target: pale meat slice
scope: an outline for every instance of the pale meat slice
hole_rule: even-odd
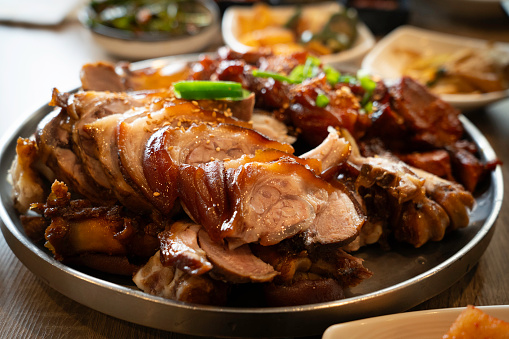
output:
[[[14,160],[8,173],[8,179],[12,186],[12,195],[14,202],[14,206],[18,212],[22,214],[27,211],[32,203],[41,202],[45,201],[43,180],[35,169],[34,164],[37,159],[37,146],[34,140],[18,138],[16,148],[16,155]]]
[[[140,269],[136,273],[132,278],[137,287],[147,293],[165,298],[184,302],[200,304],[223,304],[226,299],[226,295],[225,286],[219,282],[213,280],[206,275],[191,275],[173,266],[163,266],[160,259],[160,252],[158,251],[155,255],[151,257],[147,263]]]
[[[333,244],[342,245],[346,244],[358,235],[365,221],[365,219],[354,199],[353,200],[347,192],[338,189],[329,194],[327,202],[322,210],[317,214],[314,222],[306,232],[304,240],[306,245],[319,244]]]
[[[70,132],[72,125],[65,109],[58,108],[49,114],[39,123],[35,136],[37,145],[40,171],[50,182],[58,178],[63,181],[70,187],[72,191],[81,195],[95,202],[103,203],[113,202],[113,198],[110,194],[95,183],[89,176],[79,158],[72,150],[72,142]]]
[[[80,158],[84,168],[90,176],[97,184],[106,189],[111,189],[112,186],[101,164],[100,158],[98,158],[96,144],[86,131],[86,125],[100,119],[115,114],[122,114],[133,107],[142,106],[151,100],[150,96],[140,96],[136,97],[123,93],[117,93],[89,91],[76,93],[73,97],[67,109],[69,114],[77,120],[73,123],[72,136],[75,145],[74,149],[76,153]]]
[[[341,137],[336,129],[330,126],[328,129],[329,133],[322,143],[313,149],[299,156],[304,159],[310,159],[310,158],[319,160],[322,164],[322,171],[324,172],[346,161],[350,155],[351,149],[350,143],[345,139]]]
[[[235,283],[260,282],[267,282],[272,280],[278,273],[272,266],[264,262],[252,253],[248,245],[245,245],[232,249],[211,240],[208,234],[205,230],[200,230],[198,234],[201,248],[206,252],[208,259],[212,262],[214,267],[210,274],[219,279]]]
[[[144,154],[143,164],[144,174],[150,189],[156,192],[158,201],[167,201],[168,206],[172,204],[177,195],[177,182],[180,170],[179,166],[185,164],[196,165],[216,160],[220,161],[237,159],[245,154],[254,155],[257,150],[264,149],[274,149],[293,154],[293,149],[290,145],[270,140],[253,130],[230,124],[223,124],[213,125],[201,123],[187,128],[176,128],[171,125],[157,131],[149,138]]]
[[[145,198],[131,187],[126,181],[121,171],[118,157],[117,134],[117,128],[120,122],[133,116],[140,114],[139,109],[133,109],[122,114],[114,114],[97,120],[84,126],[84,130],[88,133],[95,146],[95,158],[99,160],[101,165],[115,195],[120,202],[125,206],[136,211],[146,211],[152,208]]]
[[[228,172],[227,182],[232,197],[230,201],[237,213],[233,215],[231,219],[226,222],[234,230],[230,237],[245,242],[258,242],[263,245],[270,245],[275,244],[298,233],[304,233],[308,245],[316,242],[341,244],[347,243],[357,235],[364,221],[364,217],[360,213],[354,201],[325,181],[319,178],[309,169],[301,164],[289,159],[281,159],[276,162],[270,163],[250,163]]]
[[[193,275],[199,275],[207,272],[212,268],[212,264],[207,260],[206,253],[200,247],[198,243],[198,233],[202,226],[191,222],[181,221],[177,221],[171,225],[170,229],[164,231],[159,234],[161,253],[161,261],[164,266],[174,266],[181,270]]]
[[[173,209],[175,199],[159,199],[160,192],[154,191],[148,183],[143,170],[143,161],[147,143],[153,133],[166,126],[185,129],[198,122],[207,122],[213,124],[226,123],[238,124],[242,126],[248,126],[248,123],[239,121],[233,118],[224,116],[222,113],[211,111],[206,111],[199,108],[197,103],[181,100],[162,100],[151,104],[144,113],[125,120],[119,123],[117,134],[118,153],[120,161],[120,165],[127,182],[137,190],[141,192],[150,202],[164,214],[170,213]]]

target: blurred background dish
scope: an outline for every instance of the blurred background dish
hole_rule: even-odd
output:
[[[396,28],[407,23],[408,22],[410,13],[407,0],[342,0],[343,6],[354,8],[358,13],[359,18],[363,21],[376,36],[384,35]]]
[[[426,0],[429,6],[445,13],[454,18],[460,18],[478,21],[488,18],[499,18],[504,17],[504,12],[501,3],[504,1],[498,0]]]
[[[227,8],[222,19],[222,33],[225,44],[234,50],[242,53],[260,48],[269,48],[277,54],[291,53],[306,50],[320,57],[323,62],[331,64],[360,62],[363,56],[371,49],[375,42],[373,35],[364,23],[359,21],[355,9],[347,9],[336,2],[324,2],[313,4],[272,6],[258,2],[254,7],[240,6],[232,6]]]
[[[481,107],[509,96],[509,43],[495,43],[484,40],[469,38],[429,31],[413,27],[404,26],[395,30],[377,43],[375,47],[368,53],[362,63],[362,68],[389,81],[398,79],[404,75],[412,76],[430,88],[430,90],[459,109],[472,109]]]
[[[322,339],[344,338],[357,339],[397,339],[410,338],[417,339],[440,338],[446,333],[453,322],[465,308],[450,308],[401,313],[371,318],[334,325],[328,328],[324,333]],[[497,306],[482,306],[477,308],[489,315],[504,321],[509,321],[509,305],[499,305]]]
[[[177,0],[130,0],[122,2],[111,0],[93,0],[79,13],[79,19],[91,32],[93,39],[109,53],[117,57],[132,59],[145,59],[171,55],[203,51],[215,38],[219,32],[219,10],[217,4],[211,0],[193,0],[189,1]]]

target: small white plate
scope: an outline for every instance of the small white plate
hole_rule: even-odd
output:
[[[358,35],[356,41],[352,47],[348,49],[338,53],[327,55],[321,57],[322,62],[327,64],[334,65],[342,63],[359,63],[366,54],[375,44],[375,38],[371,32],[364,23],[358,22],[357,27]],[[244,53],[254,48],[243,44],[238,40],[240,34],[239,32],[238,17],[241,15],[247,15],[253,10],[249,7],[243,6],[230,6],[225,12],[222,21],[222,32],[224,43],[237,52]],[[303,15],[323,19],[325,24],[331,14],[338,12],[343,7],[336,2],[326,2],[322,3],[302,6]],[[271,8],[271,12],[283,22],[289,19],[296,11],[297,6],[279,6]]]
[[[394,81],[401,77],[404,66],[410,61],[407,55],[400,53],[398,55],[398,50],[417,50],[440,54],[447,53],[451,53],[461,48],[485,49],[489,41],[484,40],[469,38],[435,32],[408,26],[402,26],[392,32],[376,44],[373,48],[365,57],[362,63],[362,68],[373,74],[377,75],[389,82]],[[439,96],[444,100],[457,108],[467,110],[482,107],[509,96],[509,90],[480,94],[444,94]],[[509,53],[509,44],[498,42],[494,44],[499,48]]]
[[[458,316],[465,308],[452,308],[409,312],[371,318],[334,325],[328,328],[324,333],[322,339],[344,338],[355,339],[408,339],[406,338],[418,339],[441,338],[449,329]],[[500,306],[483,306],[475,307],[486,313],[501,320],[509,321],[509,305],[502,305]]]

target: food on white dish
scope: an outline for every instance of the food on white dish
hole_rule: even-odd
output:
[[[509,95],[508,84],[509,45],[502,42],[496,42],[470,38],[430,31],[409,26],[403,26],[396,29],[378,42],[362,61],[362,68],[381,77],[388,82],[394,82],[405,74],[410,74],[424,84],[432,85],[432,91],[436,90],[435,94],[458,109],[469,110],[482,107],[505,98]]]
[[[335,13],[328,13],[328,20],[324,22],[321,17],[306,15],[301,8],[297,7],[289,18],[282,17],[273,11],[269,5],[261,3],[254,4],[251,13],[240,14],[237,19],[237,24],[239,28],[239,34],[238,38],[241,43],[254,49],[262,47],[271,48],[274,53],[292,53],[300,51],[306,51],[318,55],[325,55],[339,52],[349,48],[353,45],[357,37],[357,16],[354,10],[340,9]]]
[[[465,307],[436,309],[393,314],[364,319],[342,323],[331,326],[325,331],[322,338],[327,339],[346,337],[354,339],[369,339],[373,338],[380,339],[402,339],[410,337],[418,339],[439,338],[463,338],[507,338],[507,320],[509,320],[509,309],[507,305],[498,305],[494,306],[469,306]]]
[[[161,77],[161,71],[153,68],[134,71],[101,63],[86,65],[81,72],[84,89],[72,94],[54,91],[51,103],[56,109],[41,121],[32,138],[20,139],[10,174],[14,192],[13,198],[26,232],[34,241],[44,240],[56,259],[71,265],[83,265],[115,274],[133,274],[136,285],[148,293],[192,303],[231,305],[252,303],[251,293],[260,295],[255,305],[283,306],[321,302],[344,298],[350,288],[373,275],[353,253],[359,247],[378,242],[387,248],[394,240],[420,247],[431,241],[440,241],[448,232],[468,226],[474,200],[472,193],[485,174],[494,168],[497,163],[483,164],[476,156],[475,145],[464,138],[457,111],[408,77],[391,87],[362,73],[345,76],[303,52],[288,57],[264,52],[241,54],[222,48],[216,57],[205,57],[184,67],[170,77]],[[276,120],[258,131],[252,115],[255,106],[265,121]],[[155,82],[163,87],[154,90]]]
[[[227,46],[238,52],[245,53],[249,51],[256,51],[261,48],[269,50],[276,54],[290,54],[304,51],[320,57],[324,62],[331,63],[349,62],[356,63],[372,48],[375,43],[374,37],[365,24],[358,19],[356,11],[352,9],[348,9],[336,2],[322,2],[314,4],[279,6],[274,6],[258,3],[251,7],[241,6],[231,6],[225,11],[222,22],[222,29],[223,39]]]
[[[399,50],[398,53],[408,54],[409,62],[403,66],[403,74],[414,78],[427,86],[434,94],[460,94],[483,93],[502,91],[509,89],[509,54],[492,46],[486,46],[486,48],[481,50],[467,48],[458,50],[453,53],[438,54],[433,52],[410,50]]]
[[[509,337],[509,322],[506,322],[488,314],[477,308],[472,305],[468,305],[456,319],[447,333],[445,333],[442,339],[452,339],[454,338],[459,339],[482,338],[501,339]]]

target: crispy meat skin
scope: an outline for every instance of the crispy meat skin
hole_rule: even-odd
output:
[[[215,160],[236,159],[246,154],[253,156],[258,149],[275,149],[285,152],[294,152],[290,145],[270,140],[253,130],[230,124],[209,124],[201,123],[197,124],[193,122],[191,126],[187,129],[169,125],[157,131],[148,139],[143,158],[143,171],[149,188],[158,195],[154,198],[160,204],[172,206],[179,195],[178,188],[178,180],[181,170],[181,165],[187,164],[192,166],[209,162]]]
[[[157,232],[147,222],[140,218],[126,215],[120,206],[106,207],[93,207],[89,201],[81,200],[72,200],[65,184],[55,181],[52,186],[52,190],[45,204],[37,204],[32,207],[36,210],[41,211],[45,218],[51,222],[45,231],[46,246],[52,251],[57,260],[67,260],[80,255],[97,254],[106,254],[113,257],[134,257],[147,258],[154,254],[158,247]]]

